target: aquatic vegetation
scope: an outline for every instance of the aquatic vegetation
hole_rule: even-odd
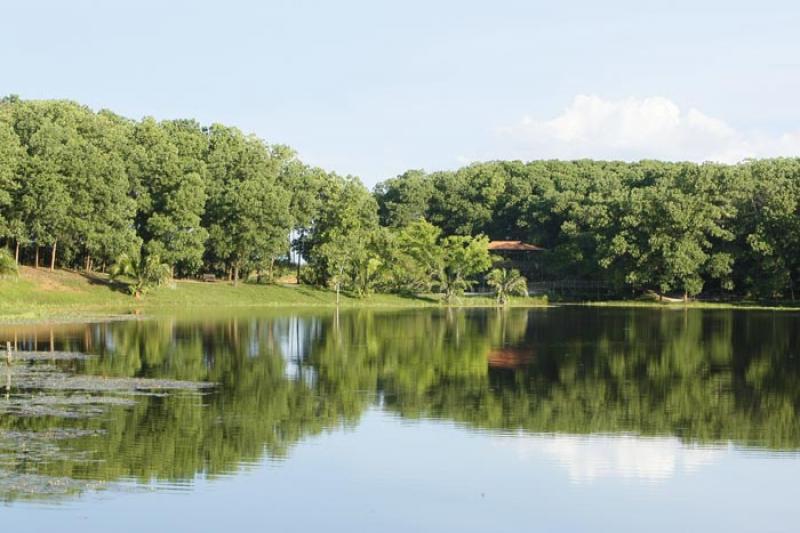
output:
[[[104,460],[91,451],[72,445],[76,440],[95,439],[107,434],[101,427],[75,427],[67,424],[83,423],[108,414],[111,408],[134,408],[143,397],[154,396],[163,397],[166,391],[198,391],[210,388],[214,384],[164,379],[134,378],[108,378],[103,376],[74,374],[60,367],[57,363],[86,361],[94,356],[80,352],[56,351],[50,352],[16,351],[0,371],[4,385],[4,396],[0,401],[0,415],[9,428],[0,427],[0,499],[9,500],[21,498],[45,498],[75,494],[104,487],[104,481],[47,473],[48,466],[68,463],[77,465]],[[37,430],[12,429],[18,426],[25,427],[34,426]],[[64,425],[50,426],[51,420]]]

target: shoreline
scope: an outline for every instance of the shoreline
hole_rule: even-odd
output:
[[[179,304],[167,305],[161,304],[139,305],[128,308],[99,309],[93,306],[76,306],[66,311],[60,309],[31,307],[18,313],[0,312],[0,326],[53,324],[54,325],[96,322],[111,322],[149,319],[164,314],[192,315],[213,314],[218,312],[267,311],[336,311],[337,305],[328,303],[311,304],[307,303],[266,302],[259,304],[233,304],[214,306],[206,305],[184,306]],[[701,310],[712,311],[751,311],[787,313],[800,311],[800,307],[774,306],[746,302],[736,303],[702,302],[674,303],[628,301],[624,300],[595,302],[548,302],[542,298],[529,301],[519,299],[504,307],[496,305],[484,297],[481,301],[449,303],[409,298],[407,303],[391,303],[352,299],[338,308],[343,311],[369,310],[392,311],[419,309],[542,309],[561,307],[572,307],[617,309],[673,311]]]
[[[261,304],[249,304],[213,306],[200,305],[186,307],[178,304],[164,305],[136,306],[126,310],[117,309],[106,312],[90,307],[82,308],[78,306],[68,311],[46,308],[36,308],[26,309],[18,313],[8,313],[0,310],[0,326],[11,325],[62,324],[96,322],[110,322],[147,319],[166,313],[187,315],[228,311],[261,311],[284,310],[316,311],[327,310],[334,311],[338,308],[335,304],[281,303],[265,303]],[[345,311],[364,310],[382,310],[441,309],[498,309],[502,308],[525,309],[543,309],[554,306],[545,300],[537,299],[531,302],[517,301],[502,307],[488,302],[444,303],[439,302],[398,304],[365,302],[361,303],[350,303],[338,306],[339,310]]]
[[[23,275],[16,278],[0,279],[0,324],[70,323],[75,322],[128,320],[166,313],[197,313],[240,310],[315,309],[337,309],[336,295],[333,291],[304,285],[284,284],[255,284],[242,282],[235,286],[228,282],[205,283],[189,280],[177,280],[169,286],[157,288],[138,300],[104,277],[66,270],[49,271],[42,269],[23,268]],[[445,303],[440,295],[426,294],[412,296],[377,293],[361,298],[346,294],[341,295],[340,309],[390,309],[498,307],[493,297],[468,295],[455,302]],[[544,297],[512,298],[509,307],[542,307],[549,304]]]
[[[735,302],[692,301],[686,302],[666,302],[631,300],[610,300],[606,301],[566,302],[552,302],[551,305],[557,305],[561,303],[574,306],[606,308],[631,308],[677,310],[726,310],[786,312],[800,312],[800,304],[789,305],[785,303],[777,303],[773,305],[744,300]]]
[[[0,325],[86,322],[90,321],[103,322],[144,318],[160,314],[197,314],[221,311],[314,310],[337,309],[336,294],[331,290],[292,284],[255,284],[242,282],[236,285],[226,282],[205,283],[192,280],[177,280],[168,287],[159,287],[138,300],[101,275],[65,270],[51,271],[24,267],[19,277],[0,279]],[[800,305],[787,302],[762,302],[745,300],[728,302],[703,301],[673,302],[650,300],[550,301],[546,296],[514,297],[506,308],[546,308],[558,306],[574,306],[594,308],[681,310],[694,309],[784,312],[800,311]],[[376,293],[362,298],[342,293],[339,310],[382,309],[387,310],[453,308],[499,308],[492,295],[469,294],[452,303],[445,302],[439,294],[404,295]]]

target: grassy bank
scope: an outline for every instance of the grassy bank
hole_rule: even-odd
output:
[[[800,304],[793,304],[789,302],[767,302],[751,301],[719,302],[696,300],[685,302],[663,302],[647,300],[613,300],[609,301],[590,301],[570,304],[591,307],[635,308],[666,309],[691,309],[746,310],[783,311],[800,311]]]
[[[235,286],[227,282],[206,283],[195,281],[176,281],[173,286],[155,289],[140,300],[134,299],[121,284],[115,283],[102,275],[88,275],[70,271],[39,269],[23,267],[18,278],[0,279],[0,321],[66,320],[108,316],[138,312],[145,314],[162,310],[208,309],[258,307],[332,307],[336,305],[336,295],[331,291],[296,285],[261,285],[242,283]],[[444,305],[438,296],[420,297],[405,297],[397,295],[377,294],[362,298],[354,298],[342,294],[341,307],[427,307]],[[494,306],[494,299],[484,297],[465,297],[455,304],[459,306]],[[514,306],[546,306],[546,299],[522,298],[511,301]]]

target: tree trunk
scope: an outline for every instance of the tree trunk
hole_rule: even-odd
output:
[[[338,309],[340,301],[340,283],[337,282],[336,285],[336,303],[337,309]]]
[[[56,258],[57,246],[57,240],[55,240],[52,246],[51,252],[50,271],[54,271]]]
[[[239,266],[237,265],[233,267],[233,283],[235,287],[238,284],[239,276]]]
[[[272,283],[274,280],[274,267],[275,259],[271,258],[269,270],[269,283]]]
[[[35,268],[38,268],[39,266],[39,248],[38,243],[35,247]]]
[[[689,299],[688,293],[689,292],[685,290],[683,295],[683,299],[684,303],[687,303]]]
[[[301,229],[300,234],[298,241],[297,258],[296,273],[297,271],[297,284],[300,285],[301,283],[301,264],[302,250],[304,247],[304,243],[305,231]]]
[[[18,266],[19,264],[19,256],[20,246],[18,238],[16,241],[15,250],[15,261]]]
[[[87,253],[85,261],[85,271],[88,272],[90,271],[90,261],[91,259],[90,254]]]

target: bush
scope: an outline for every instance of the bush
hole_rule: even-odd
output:
[[[18,267],[16,263],[15,259],[7,249],[3,248],[0,251],[0,277],[18,276]]]

